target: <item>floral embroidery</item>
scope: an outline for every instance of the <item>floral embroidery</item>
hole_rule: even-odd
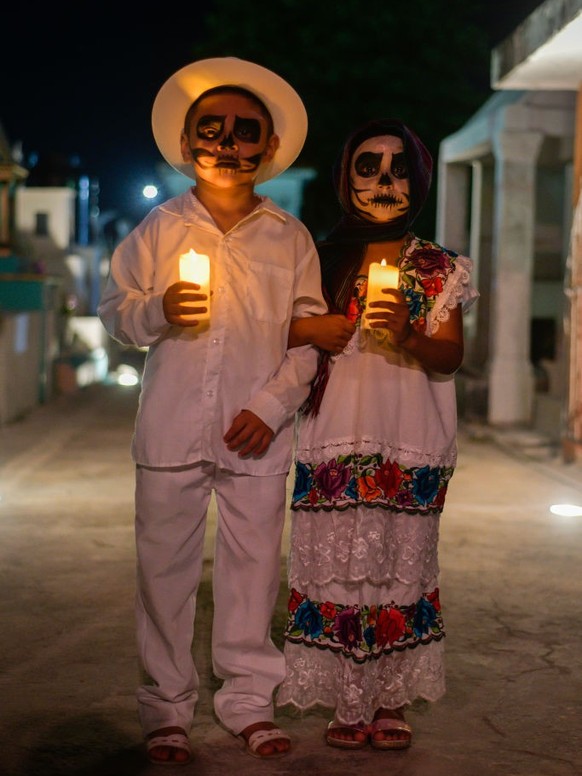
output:
[[[445,636],[438,587],[435,590],[422,596],[416,603],[408,606],[384,605],[345,606],[337,603],[313,601],[295,589],[291,590],[288,608],[289,613],[285,636],[288,641],[330,650],[361,663],[384,655],[440,640]]]
[[[455,261],[458,254],[435,243],[415,237],[412,243],[412,250],[405,249],[399,263],[400,273],[400,286],[410,310],[410,319],[415,329],[422,332],[426,330],[427,313],[435,306],[438,295],[442,292],[447,279],[455,268]]]
[[[431,467],[427,465],[420,467],[403,467],[398,462],[385,459],[380,453],[372,454],[349,453],[318,464],[311,464],[298,461],[296,465],[296,476],[291,508],[295,510],[343,510],[361,505],[411,513],[434,513],[443,511],[448,483],[454,473],[454,466]]]
[[[361,317],[365,309],[367,286],[367,276],[363,275],[358,275],[355,281],[354,288],[352,292],[352,296],[349,302],[346,317],[358,326],[360,323]]]
[[[351,468],[349,468],[342,462],[337,463],[334,458],[326,464],[322,463],[315,469],[314,478],[318,483],[320,491],[327,499],[332,500],[338,498],[345,489],[351,478]]]
[[[409,241],[404,245],[398,264],[400,272],[399,286],[409,307],[411,324],[417,331],[425,333],[428,314],[436,304],[437,298],[442,292],[449,276],[455,269],[455,264],[458,254],[435,243],[410,235]],[[357,276],[347,315],[353,321],[359,323],[365,307],[367,288],[367,276]],[[371,334],[381,341],[387,339],[386,331],[382,329],[372,329]]]

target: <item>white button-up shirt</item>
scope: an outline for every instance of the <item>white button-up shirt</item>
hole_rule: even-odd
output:
[[[288,331],[291,319],[325,313],[326,307],[322,297],[319,261],[311,236],[304,225],[265,197],[255,210],[225,234],[219,230],[209,213],[189,190],[154,209],[117,247],[111,259],[111,271],[97,312],[110,335],[123,344],[148,348],[132,448],[133,459],[139,464],[154,467],[176,467],[207,460],[234,472],[268,475],[288,472],[291,462],[294,414],[306,397],[317,366],[317,351],[309,345],[287,350]],[[210,323],[191,328],[171,326],[164,317],[162,301],[166,289],[179,279],[179,256],[191,250],[210,256],[211,280]],[[270,446],[260,458],[242,458],[227,449],[223,436],[241,409],[252,410],[276,433]]]

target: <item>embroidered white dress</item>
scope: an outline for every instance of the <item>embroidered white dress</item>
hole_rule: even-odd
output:
[[[445,692],[443,653],[444,630],[438,591],[438,544],[439,518],[456,461],[456,403],[454,377],[426,373],[410,356],[390,346],[386,331],[362,330],[359,325],[344,352],[331,360],[329,379],[318,416],[301,417],[298,427],[296,477],[292,505],[292,531],[288,573],[290,592],[285,648],[287,675],[277,694],[278,706],[290,704],[303,711],[318,705],[334,709],[336,720],[345,724],[372,721],[376,708],[396,709],[420,697],[434,702]],[[399,259],[400,285],[409,306],[414,328],[431,335],[459,303],[466,309],[478,295],[470,284],[471,260],[411,235]],[[358,322],[364,305],[366,278],[357,278],[350,317]]]

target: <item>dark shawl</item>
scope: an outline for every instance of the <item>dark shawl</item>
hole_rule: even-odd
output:
[[[368,243],[398,240],[405,236],[425,203],[431,183],[433,162],[430,153],[416,134],[397,119],[381,119],[368,122],[357,129],[349,136],[333,169],[333,181],[343,214],[326,239],[317,244],[321,266],[323,291],[331,312],[346,314],[356,276]],[[355,214],[350,198],[349,179],[350,164],[353,154],[360,144],[370,138],[382,135],[392,135],[402,139],[408,168],[410,191],[410,206],[408,212],[385,224],[374,224]],[[329,353],[321,351],[318,370],[310,395],[302,408],[302,412],[317,414],[327,381]]]

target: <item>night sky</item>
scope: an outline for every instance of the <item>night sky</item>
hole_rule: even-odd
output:
[[[118,201],[139,197],[143,184],[149,181],[160,158],[151,133],[151,105],[160,86],[173,72],[192,60],[192,42],[196,37],[188,24],[177,25],[174,16],[155,17],[148,11],[141,9],[132,16],[127,15],[128,4],[118,4],[124,11],[119,16],[107,9],[114,4],[68,3],[22,4],[24,11],[8,11],[9,27],[1,20],[3,31],[0,55],[8,61],[4,68],[0,102],[0,121],[11,145],[22,141],[25,167],[30,154],[78,156],[80,169],[99,180],[101,208],[117,207]]]
[[[22,142],[25,167],[34,153],[44,156],[60,154],[67,158],[78,156],[78,169],[99,180],[101,210],[114,209],[134,204],[140,200],[143,185],[156,177],[155,168],[161,159],[152,137],[150,120],[152,103],[159,88],[172,73],[194,59],[193,46],[204,30],[199,19],[200,9],[212,8],[215,2],[156,5],[155,12],[140,3],[81,3],[25,3],[2,12],[2,40],[0,50],[3,75],[0,102],[0,121],[11,145]],[[492,46],[504,38],[539,4],[536,0],[499,1],[491,0],[486,21],[488,38]]]

